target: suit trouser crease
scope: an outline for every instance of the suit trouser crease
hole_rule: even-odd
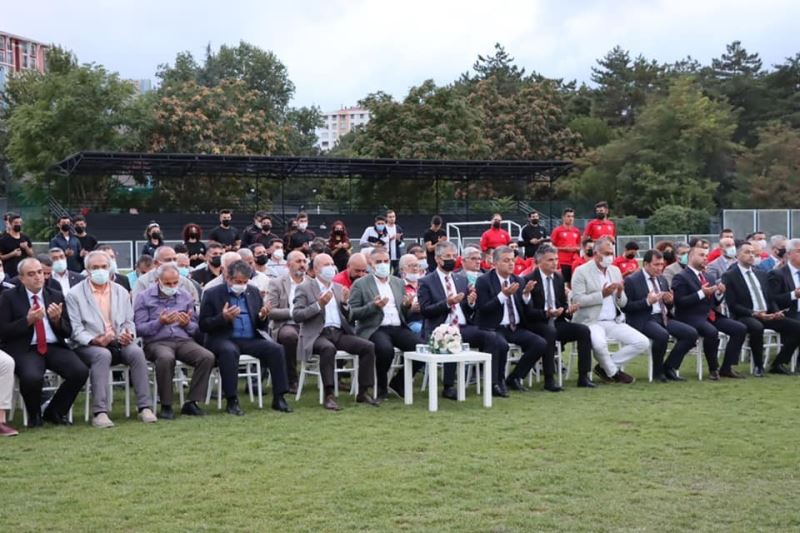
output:
[[[192,340],[161,340],[148,343],[144,349],[147,360],[153,362],[155,367],[157,387],[161,405],[172,405],[174,396],[173,387],[176,360],[181,362],[193,368],[188,397],[188,401],[199,402],[204,401],[206,397],[210,374],[214,366],[215,360],[214,356],[211,352]]]

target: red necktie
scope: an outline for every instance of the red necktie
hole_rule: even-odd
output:
[[[43,319],[40,319],[35,322],[34,327],[37,339],[36,347],[39,354],[43,356],[47,353],[47,345],[45,328]],[[37,295],[32,295],[33,303],[35,309],[40,308]]]
[[[716,320],[716,314],[713,308],[713,295],[708,298],[711,302],[712,306],[708,314],[708,319],[713,322]],[[699,279],[702,287],[706,285],[707,281],[702,272],[699,272]]]

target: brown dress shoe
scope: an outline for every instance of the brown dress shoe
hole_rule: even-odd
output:
[[[357,403],[364,403],[376,407],[380,406],[380,402],[374,398],[370,394],[361,392],[357,395],[356,399]]]
[[[636,379],[632,376],[627,374],[621,370],[618,370],[616,374],[612,378],[614,382],[624,384],[632,384]]]
[[[324,398],[323,407],[328,410],[335,411],[340,411],[341,407],[337,404],[333,395],[329,395]]]
[[[594,372],[602,381],[606,383],[609,383],[614,382],[612,378],[608,376],[604,369],[603,369],[599,364],[594,367]]]
[[[0,423],[0,437],[10,437],[18,435],[18,431],[14,428],[10,426],[5,423]]]
[[[722,368],[719,372],[719,376],[734,379],[745,379],[745,377],[732,368]]]

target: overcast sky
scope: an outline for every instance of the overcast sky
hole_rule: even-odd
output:
[[[401,99],[410,87],[432,77],[439,84],[447,84],[469,69],[479,54],[491,53],[495,42],[503,44],[520,65],[548,76],[588,81],[594,61],[616,45],[659,61],[672,61],[691,55],[704,63],[722,53],[726,44],[738,38],[749,51],[758,51],[768,67],[800,51],[800,0],[655,0],[651,1],[599,0],[458,0],[405,0],[401,2],[353,0],[302,1],[196,0],[40,0],[33,3],[2,1],[0,29],[47,43],[58,43],[74,51],[81,62],[95,62],[120,73],[123,78],[155,78],[156,66],[174,60],[176,52],[188,50],[201,59],[207,42],[215,48],[243,40],[272,51],[283,61],[296,88],[293,106],[318,105],[325,111],[352,104],[367,94],[381,89]]]

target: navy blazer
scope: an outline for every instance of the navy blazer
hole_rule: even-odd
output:
[[[647,302],[647,297],[652,290],[652,286],[649,282],[649,276],[642,269],[628,276],[624,281],[624,286],[628,301],[623,310],[626,316],[626,322],[637,330],[641,330],[650,318],[653,313],[653,306]],[[669,285],[663,275],[656,277],[659,286],[659,290],[663,292],[669,292]],[[668,314],[672,306],[668,304],[667,308]]]
[[[739,319],[752,316],[754,304],[750,295],[749,287],[739,267],[737,266],[730,269],[723,275],[722,280],[726,287],[726,291],[725,295],[728,308],[733,318]],[[762,297],[767,308],[765,312],[772,313],[778,310],[773,300],[768,293],[768,283],[766,274],[753,269],[752,270],[761,287]]]
[[[0,296],[0,337],[7,350],[14,353],[24,353],[30,349],[34,331],[34,325],[27,325],[27,314],[31,307],[26,290],[22,284],[13,288],[5,288]],[[46,309],[51,303],[62,304],[63,308],[60,321],[55,323],[45,314],[45,319],[49,321],[52,329],[56,336],[60,345],[66,346],[66,340],[71,334],[72,330],[66,307],[62,293],[45,286],[42,290],[43,301],[41,305]]]
[[[791,270],[788,264],[769,272],[768,277],[769,292],[778,309],[787,309],[786,316],[790,318],[800,318],[800,313],[797,308],[798,304],[797,300],[791,299],[796,287],[800,285],[799,281],[796,286],[796,280],[793,280]]]
[[[200,330],[207,334],[209,338],[229,338],[233,332],[233,321],[226,321],[222,314],[225,304],[229,302],[229,286],[225,282],[204,292],[199,315],[199,324]],[[265,330],[269,317],[263,320],[258,316],[264,302],[257,288],[248,284],[244,294],[249,314],[254,328],[254,335],[258,336],[258,330]]]
[[[418,285],[417,296],[420,308],[420,312],[424,318],[423,329],[424,338],[428,338],[435,328],[444,323],[450,312],[445,291],[440,281],[438,273],[435,269],[434,272],[419,279]],[[467,277],[460,273],[451,273],[455,292],[465,294],[464,299],[459,304],[465,317],[467,324],[473,324],[476,307],[470,307],[466,297],[469,291]]]
[[[504,308],[497,296],[501,291],[500,279],[494,269],[486,274],[481,276],[477,279],[475,288],[477,293],[477,316],[476,323],[481,329],[494,330],[498,329],[503,318]],[[518,276],[511,274],[508,279],[509,283],[519,283],[520,287],[513,297],[520,321],[519,326],[525,327],[532,317],[533,305],[533,299],[526,305],[523,300],[522,294],[526,281]]]
[[[677,320],[687,323],[707,321],[710,310],[717,305],[712,303],[715,297],[710,298],[700,297],[697,293],[701,288],[700,282],[697,276],[691,268],[687,267],[673,278],[672,287],[674,298],[674,313]]]
[[[548,321],[547,313],[545,309],[546,301],[544,286],[544,278],[538,266],[534,271],[527,275],[524,279],[523,287],[529,281],[533,281],[537,282],[531,294],[532,298],[532,307],[529,316],[532,321]],[[567,320],[570,316],[567,312],[569,305],[566,295],[565,284],[562,275],[558,272],[554,272],[553,277],[553,289],[556,308],[564,308],[564,312],[555,321]]]

